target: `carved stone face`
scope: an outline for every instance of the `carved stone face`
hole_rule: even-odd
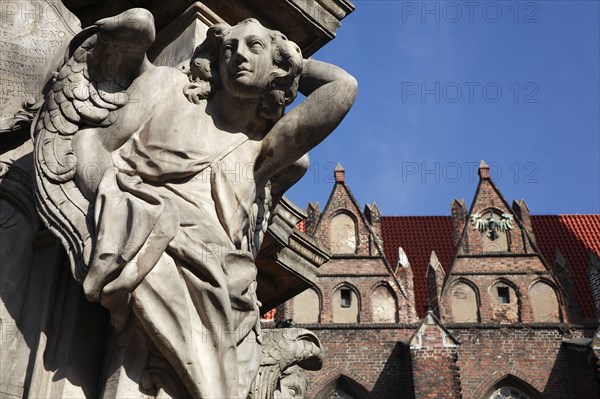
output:
[[[271,45],[271,36],[268,29],[256,22],[248,22],[234,26],[224,39],[219,60],[219,70],[223,86],[228,92],[238,97],[247,98],[260,98],[269,88],[270,74],[274,68]]]
[[[300,399],[305,397],[307,385],[307,379],[302,368],[293,365],[291,368],[287,369],[280,379],[278,389],[276,389],[273,395],[274,399],[285,399],[296,398]]]

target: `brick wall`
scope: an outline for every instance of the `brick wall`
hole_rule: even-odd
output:
[[[377,255],[377,251],[374,244],[369,230],[363,222],[362,213],[355,202],[346,186],[342,183],[337,183],[334,188],[326,208],[321,215],[317,227],[307,226],[308,231],[314,231],[314,238],[327,250],[335,253],[336,249],[331,242],[331,228],[330,230],[331,219],[341,212],[351,216],[356,221],[356,242],[357,246],[355,254],[360,255]]]
[[[395,327],[391,329],[389,325],[356,326],[352,325],[332,327],[312,325],[304,326],[314,332],[320,339],[325,351],[325,360],[322,370],[306,373],[309,379],[309,386],[307,398],[312,398],[329,383],[336,379],[341,375],[349,377],[365,388],[370,394],[372,398],[385,399],[411,398],[410,356],[407,347],[398,341],[409,339],[416,326],[412,324],[402,328]]]
[[[460,370],[463,399],[480,399],[493,384],[507,375],[511,374],[531,385],[547,399],[581,399],[574,396],[568,360],[563,345],[563,339],[583,336],[583,331],[567,332],[558,327],[520,328],[516,326],[508,326],[500,328],[483,327],[459,328],[448,327],[460,342],[457,364]]]
[[[531,272],[526,274],[497,274],[493,273],[487,274],[452,274],[448,280],[443,294],[442,303],[442,319],[447,322],[452,322],[452,310],[450,304],[451,288],[454,282],[461,281],[468,281],[478,288],[479,304],[479,313],[481,322],[520,322],[529,323],[534,322],[532,303],[530,296],[530,286],[545,275]],[[503,282],[513,287],[517,294],[517,298],[511,298],[511,304],[506,306],[518,307],[518,318],[501,320],[498,316],[500,311],[498,308],[500,306],[495,299],[496,295],[492,288],[498,282]],[[561,305],[560,292],[556,290],[559,304],[557,311],[560,310],[563,320],[567,320],[565,307]],[[552,283],[549,276],[546,273],[544,282]],[[484,263],[481,267],[485,267]]]
[[[394,281],[389,275],[381,275],[361,276],[338,276],[318,277],[315,290],[320,294],[322,312],[320,316],[321,323],[333,323],[333,296],[338,288],[344,286],[348,286],[352,289],[356,289],[359,297],[359,323],[372,323],[373,319],[371,299],[371,294],[374,289],[383,284],[390,288],[395,295],[396,303],[398,304],[397,321],[402,322],[410,322],[415,321],[411,312],[412,308],[406,302]],[[285,303],[285,310],[282,314],[286,318],[294,320],[292,308],[293,299]]]
[[[460,392],[460,375],[458,371],[457,363],[456,350],[450,349],[439,349],[434,351],[420,350],[411,351],[412,357],[412,369],[414,381],[414,392],[415,398],[456,399],[461,399]]]
[[[306,227],[321,245],[330,250],[330,221],[339,212],[345,212],[356,221],[357,249],[355,254],[335,254],[329,262],[321,267],[317,283],[321,301],[321,324],[299,325],[315,332],[325,348],[325,361],[322,371],[310,372],[308,398],[325,399],[336,385],[343,388],[350,381],[361,389],[348,391],[358,399],[423,398],[482,399],[506,381],[535,399],[599,399],[589,393],[596,387],[584,381],[600,374],[600,334],[591,346],[587,344],[597,326],[584,327],[574,324],[579,320],[569,306],[569,275],[562,280],[552,267],[553,259],[547,265],[536,251],[528,209],[523,200],[510,208],[483,168],[479,170],[482,177],[471,209],[486,218],[492,208],[497,221],[501,213],[515,213],[514,227],[501,237],[507,248],[501,252],[490,250],[490,239],[471,224],[464,202],[454,201],[451,209],[457,252],[446,279],[442,268],[429,276],[427,288],[433,294],[440,292],[439,321],[431,311],[421,323],[415,324],[412,286],[402,276],[412,276],[412,269],[401,270],[395,275],[377,250],[372,231],[378,231],[369,220],[377,220],[380,212],[374,207],[367,206],[365,219],[344,181],[343,170],[336,169],[336,185],[322,214],[313,206]],[[480,322],[460,324],[453,322],[450,296],[453,283],[464,280],[477,289]],[[538,281],[543,281],[555,290],[560,321],[549,323],[535,323],[530,288]],[[351,286],[360,297],[359,322],[351,324],[332,324],[332,295],[344,284]],[[389,284],[398,302],[398,323],[374,324],[371,300],[373,290],[382,282]],[[590,282],[598,295],[593,298],[600,313],[600,269],[590,267]],[[499,282],[511,288],[509,305],[500,304],[498,291],[491,288]],[[294,319],[289,302],[278,311],[277,317]],[[547,289],[541,291],[545,299],[549,294]],[[541,310],[537,301],[536,308],[539,316]],[[411,292],[403,293],[410,286]]]
[[[590,257],[590,262],[588,270],[588,275],[593,298],[595,306],[596,316],[599,321],[600,319],[600,262],[596,256],[593,252]]]
[[[409,343],[419,328],[417,324],[375,325],[359,326],[352,324],[325,325],[312,324],[301,326],[314,332],[320,339],[325,352],[325,358],[322,370],[306,372],[309,380],[308,398],[314,398],[323,389],[341,376],[346,376],[364,388],[373,399],[404,398],[421,399],[425,398],[480,399],[500,380],[509,375],[514,376],[543,395],[544,399],[598,399],[593,396],[578,396],[578,390],[574,387],[573,360],[577,354],[570,357],[563,341],[592,335],[594,331],[577,329],[569,331],[562,326],[514,326],[492,327],[481,324],[471,325],[449,325],[449,332],[460,343],[455,347],[444,347],[441,342],[442,337],[429,334],[422,339],[423,345],[418,348],[409,348]],[[588,357],[585,365],[581,365],[583,375],[594,376],[594,363],[597,359]],[[591,348],[586,346],[587,355],[591,354]]]
[[[429,312],[409,342],[411,354],[412,378],[415,398],[457,399],[461,399],[461,391],[460,370],[457,364],[458,342],[440,323],[431,312]]]

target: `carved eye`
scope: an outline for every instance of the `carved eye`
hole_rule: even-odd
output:
[[[249,48],[253,51],[256,52],[263,50],[265,47],[264,43],[262,41],[258,40],[253,40],[250,44]]]

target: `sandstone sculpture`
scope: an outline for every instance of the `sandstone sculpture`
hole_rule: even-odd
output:
[[[88,300],[98,301],[110,311],[112,324],[120,331],[132,321],[141,327],[192,398],[246,397],[261,362],[261,337],[256,290],[256,258],[271,212],[283,193],[302,176],[308,165],[307,152],[330,134],[350,109],[356,94],[356,81],[342,69],[310,59],[304,61],[298,47],[279,32],[267,29],[251,18],[232,27],[221,24],[209,28],[206,40],[196,49],[190,61],[179,68],[155,67],[145,56],[155,37],[152,15],[144,9],[132,9],[114,17],[104,19],[78,33],[69,44],[64,64],[55,74],[45,94],[45,102],[34,121],[36,197],[40,217],[61,240],[68,253],[74,278],[82,283]],[[287,114],[284,110],[294,99],[298,90],[307,98]]]
[[[307,330],[299,328],[286,328],[284,329],[274,329],[265,331],[263,339],[261,367],[250,391],[249,399],[263,399],[304,398],[306,393],[307,380],[303,370],[318,370],[322,367],[323,353],[320,342],[314,334]]]

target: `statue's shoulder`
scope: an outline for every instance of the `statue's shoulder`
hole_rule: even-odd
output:
[[[153,66],[142,73],[134,82],[129,89],[132,102],[134,102],[134,108],[139,99],[145,107],[151,107],[162,104],[169,104],[180,103],[176,99],[180,97],[184,100],[183,90],[185,85],[189,84],[189,80],[188,76],[176,68],[165,66]]]
[[[158,87],[165,87],[169,86],[174,83],[178,83],[185,84],[189,83],[189,79],[187,75],[180,70],[176,68],[168,66],[154,66],[148,69],[137,79],[143,79],[150,83],[154,84]]]

